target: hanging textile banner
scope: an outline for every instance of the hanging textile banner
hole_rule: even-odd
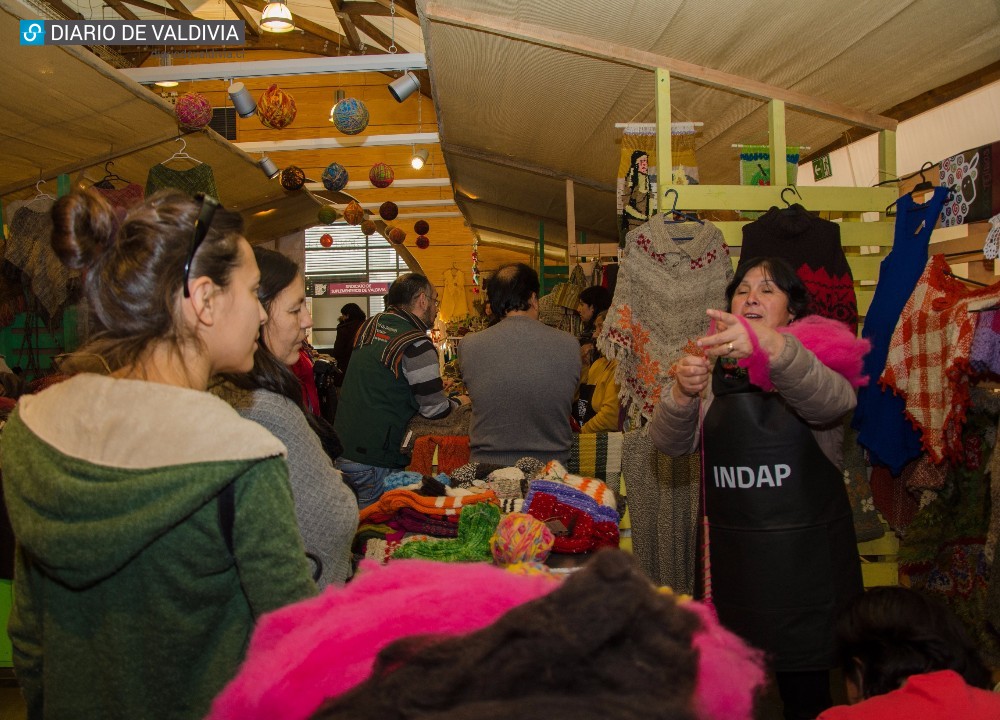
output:
[[[766,145],[743,145],[740,150],[740,185],[770,186],[770,148]],[[796,146],[786,147],[787,179],[787,185],[795,185],[797,181],[798,163],[800,156],[800,148]],[[749,212],[743,211],[740,216],[750,219],[755,219],[761,216],[763,212]]]
[[[1000,158],[1000,142],[965,151],[942,161],[940,169],[940,184],[953,189],[942,211],[940,226],[947,227],[986,220],[1000,212],[1000,184],[994,177],[994,171]]]
[[[617,176],[617,210],[619,218],[620,244],[624,243],[625,235],[632,229],[647,221],[650,214],[656,213],[656,182],[657,178],[656,133],[654,124],[642,124],[625,128],[622,139],[620,161]],[[696,124],[690,123],[672,123],[671,137],[673,184],[680,185],[700,183],[695,150]]]

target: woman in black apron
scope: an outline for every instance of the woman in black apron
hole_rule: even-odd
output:
[[[722,622],[768,655],[785,708],[785,720],[812,718],[831,705],[828,670],[833,667],[833,622],[838,609],[862,590],[860,566],[840,458],[841,421],[857,400],[849,380],[827,367],[794,336],[776,330],[808,314],[808,292],[794,270],[779,258],[757,258],[741,265],[726,291],[731,313],[707,310],[716,323],[715,332],[697,341],[706,356],[686,355],[675,365],[676,382],[663,393],[649,431],[656,448],[669,455],[683,455],[702,443],[705,508],[708,517],[712,599]],[[768,375],[774,391],[765,391],[750,382],[747,372],[736,363],[746,357]]]

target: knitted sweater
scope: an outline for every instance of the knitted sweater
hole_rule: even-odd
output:
[[[243,391],[231,386],[225,386],[227,391],[222,396],[244,417],[264,427],[286,446],[288,453],[289,480],[295,505],[295,514],[306,551],[317,556],[323,564],[322,573],[317,583],[321,589],[330,583],[344,583],[350,576],[351,545],[358,523],[358,506],[356,497],[344,482],[340,471],[334,468],[319,439],[309,425],[301,409],[285,396],[267,390]]]
[[[584,372],[584,376],[580,383],[594,385],[594,391],[589,404],[596,414],[582,425],[580,433],[615,432],[619,430],[619,420],[620,404],[618,399],[619,387],[613,378],[618,364],[601,356],[593,362]]]
[[[9,625],[16,671],[31,718],[200,718],[242,661],[255,620],[264,613],[316,593],[296,525],[281,443],[260,426],[240,418],[231,407],[208,393],[148,382],[79,374],[36,395],[23,397],[2,435],[5,498],[18,543],[14,603]],[[235,482],[234,550],[226,548],[215,496]]]
[[[852,274],[840,242],[840,230],[838,224],[813,216],[798,203],[782,210],[774,207],[754,222],[744,226],[741,262],[763,256],[776,256],[787,260],[807,287],[810,297],[810,308],[813,313],[845,323],[856,333],[858,313]]]
[[[989,691],[969,686],[959,674],[951,670],[943,670],[910,676],[899,689],[880,695],[874,696],[855,705],[833,707],[820,714],[817,720],[892,720],[896,718],[906,718],[910,720],[951,720],[955,718],[987,720],[1000,717],[1000,695]]]
[[[572,335],[549,327],[529,316],[509,316],[488,329],[465,336],[459,345],[460,368],[472,401],[472,417],[470,427],[471,461],[510,466],[527,455],[545,461],[557,459],[565,465],[569,457],[572,435],[569,418],[581,371],[579,345]]]
[[[629,417],[641,416],[651,418],[662,389],[669,383],[668,374],[670,367],[682,354],[686,343],[705,334],[709,324],[706,308],[726,308],[725,288],[733,274],[728,248],[719,229],[710,223],[665,223],[660,216],[628,233],[613,301],[597,344],[605,356],[618,362],[615,378],[619,384],[622,402],[634,405]]]

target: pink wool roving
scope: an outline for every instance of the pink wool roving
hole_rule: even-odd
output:
[[[288,606],[262,617],[252,638],[245,661],[236,677],[215,700],[207,720],[306,720],[326,700],[352,688],[368,678],[377,653],[396,639],[417,634],[451,635],[468,633],[488,626],[510,609],[557,589],[558,583],[545,575],[517,575],[486,564],[457,564],[418,560],[395,560],[384,567],[369,561],[363,562],[359,574],[345,587],[329,586],[320,596]]]

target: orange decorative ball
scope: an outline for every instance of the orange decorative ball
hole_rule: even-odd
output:
[[[369,219],[364,219],[360,224],[360,229],[364,235],[369,236],[375,233],[377,229],[375,222]]]
[[[271,129],[283,129],[292,123],[296,116],[297,110],[295,102],[291,95],[280,89],[273,83],[259,98],[257,104],[258,116],[262,124]]]
[[[320,239],[320,243],[324,248],[328,248],[332,246],[333,242],[333,236],[327,233],[322,235]]]
[[[395,244],[402,244],[404,241],[406,236],[406,232],[400,228],[396,227],[391,227],[388,231],[387,236],[390,241]]]
[[[345,209],[343,215],[345,221],[352,225],[357,225],[361,223],[364,218],[364,210],[358,202],[352,200]]]

